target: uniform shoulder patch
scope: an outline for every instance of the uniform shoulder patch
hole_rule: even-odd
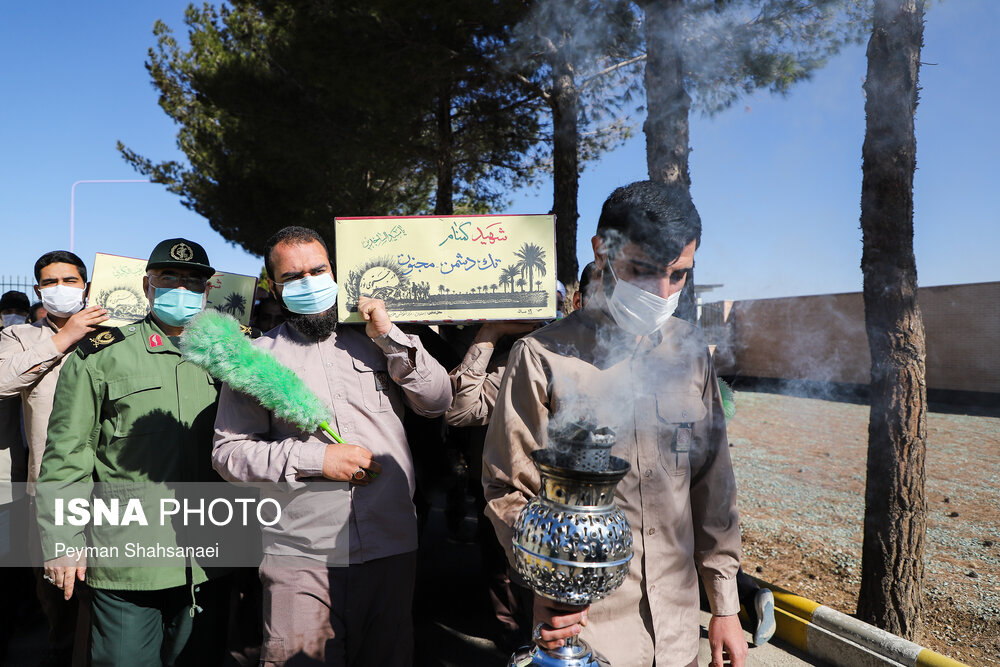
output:
[[[260,330],[255,327],[246,326],[241,324],[240,327],[242,333],[250,339],[254,339],[258,338],[263,334]]]
[[[118,328],[106,329],[94,333],[86,337],[79,342],[77,348],[83,358],[113,344],[125,339],[124,333]]]

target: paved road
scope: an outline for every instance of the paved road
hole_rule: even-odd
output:
[[[827,664],[802,653],[795,648],[779,640],[775,640],[761,647],[751,647],[747,667],[770,667],[804,665],[823,665]],[[710,663],[711,653],[707,637],[707,630],[710,614],[702,611],[702,637],[699,649],[699,665],[703,667]],[[751,637],[747,635],[747,641]]]

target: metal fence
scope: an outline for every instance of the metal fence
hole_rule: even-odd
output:
[[[13,290],[19,291],[23,293],[29,298],[29,302],[33,303],[38,300],[34,293],[33,287],[35,283],[33,277],[6,275],[0,275],[0,294]]]

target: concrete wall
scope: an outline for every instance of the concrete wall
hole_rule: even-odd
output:
[[[701,321],[711,344],[716,345],[716,363],[720,374],[809,381],[868,384],[870,380],[870,356],[864,324],[864,307],[861,293],[838,294],[712,303],[702,306]],[[920,288],[917,296],[926,332],[928,389],[1000,393],[1000,282]]]

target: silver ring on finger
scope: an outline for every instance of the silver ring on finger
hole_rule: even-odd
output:
[[[45,574],[44,573],[43,578],[44,580],[54,585],[55,585],[55,580],[51,575]]]
[[[354,480],[359,481],[363,480],[368,472],[363,468],[359,467],[357,471],[352,476]]]
[[[534,626],[532,634],[532,638],[533,642],[538,643],[536,642],[542,641],[541,634],[542,627],[544,626],[544,623],[539,623]]]

